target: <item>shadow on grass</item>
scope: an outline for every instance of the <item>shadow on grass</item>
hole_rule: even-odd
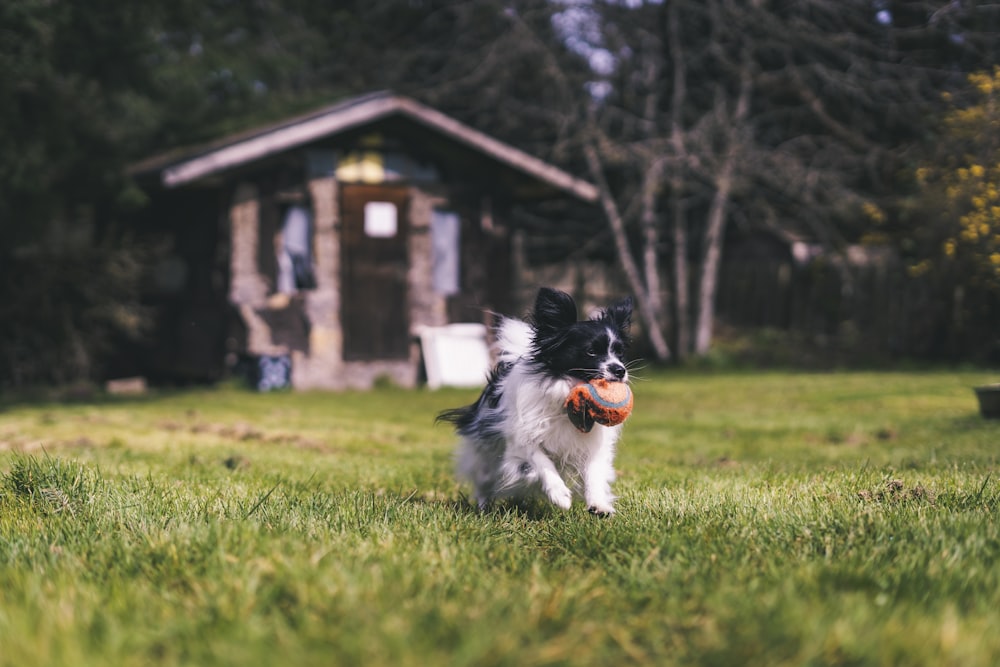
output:
[[[970,432],[993,429],[1000,429],[1000,419],[991,419],[983,417],[980,413],[977,412],[953,418],[950,422],[953,429],[958,432]]]
[[[414,491],[407,496],[400,495],[400,502],[442,508],[463,516],[471,516],[494,517],[507,519],[512,518],[522,518],[529,521],[538,521],[550,519],[562,512],[540,497],[534,497],[498,500],[485,509],[478,508],[476,502],[463,493],[459,493],[458,498],[438,498],[421,495],[418,491]]]

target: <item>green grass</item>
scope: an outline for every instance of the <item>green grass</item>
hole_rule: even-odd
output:
[[[535,501],[475,513],[451,473],[452,434],[432,422],[436,411],[472,400],[473,392],[379,389],[371,393],[258,395],[231,389],[70,404],[4,403],[0,415],[0,665],[563,665],[993,665],[1000,662],[1000,475],[1000,423],[979,418],[971,386],[995,379],[984,373],[695,374],[655,373],[635,386],[636,404],[618,454],[618,515],[602,521],[578,504],[566,514]]]

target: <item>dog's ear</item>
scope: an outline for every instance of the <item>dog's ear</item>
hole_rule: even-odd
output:
[[[630,328],[633,309],[633,302],[631,297],[627,297],[614,303],[602,312],[597,320],[607,323],[623,334],[627,334]]]
[[[567,293],[543,286],[539,291],[536,300],[532,317],[532,322],[537,330],[547,332],[564,328],[577,322],[577,307],[572,297]]]

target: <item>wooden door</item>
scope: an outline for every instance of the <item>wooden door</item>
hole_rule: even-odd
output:
[[[408,230],[407,192],[405,187],[376,185],[345,185],[341,189],[341,318],[344,335],[344,359],[352,360],[406,359],[409,355],[409,323],[407,302]]]

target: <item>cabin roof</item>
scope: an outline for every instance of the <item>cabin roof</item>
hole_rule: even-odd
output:
[[[169,189],[191,184],[250,164],[256,161],[333,137],[372,127],[385,126],[405,131],[409,138],[435,136],[441,144],[448,144],[447,156],[471,158],[474,154],[480,163],[484,161],[529,179],[587,202],[597,201],[597,189],[593,184],[575,177],[561,169],[494,138],[413,99],[386,91],[382,91],[353,98],[320,108],[308,113],[227,136],[204,146],[177,150],[149,158],[132,166],[130,172],[136,175],[156,175],[161,186]]]

